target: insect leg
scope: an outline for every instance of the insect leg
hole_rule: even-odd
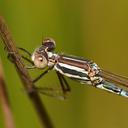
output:
[[[68,92],[70,92],[70,88],[67,82],[63,76],[61,74],[57,73],[58,79],[59,77],[59,81],[61,85],[61,87],[62,89],[59,88],[59,89],[47,87],[35,87],[35,90],[39,92],[48,96],[55,97],[55,98],[63,100],[66,99],[67,93]],[[33,80],[34,84],[36,82],[46,74],[50,71],[48,70],[52,70],[51,69],[47,69],[46,71],[41,74],[35,79]]]
[[[52,69],[50,68],[49,68],[42,73],[36,78],[33,80],[33,84],[34,83],[36,82],[40,79]]]
[[[31,53],[25,49],[23,48],[18,47],[18,49],[24,52],[30,56],[31,58]]]
[[[70,87],[67,81],[66,80],[63,75],[62,75],[58,72],[56,72],[57,75],[62,89],[64,94],[68,92],[70,92]]]

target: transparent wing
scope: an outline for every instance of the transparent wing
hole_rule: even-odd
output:
[[[123,86],[128,87],[128,78],[123,76],[118,75],[104,70],[101,70],[101,72],[99,72],[99,76],[103,77],[105,80],[113,83],[118,84]]]

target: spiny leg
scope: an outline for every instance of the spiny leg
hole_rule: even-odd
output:
[[[26,53],[30,56],[31,56],[31,53],[27,50],[23,48],[19,47],[16,48]],[[7,47],[4,47],[4,50],[7,50]]]
[[[39,80],[51,70],[51,68],[49,68],[42,73],[36,78],[33,80],[33,83],[37,82]]]
[[[71,91],[70,87],[68,83],[62,74],[61,76],[66,86],[66,91],[70,91],[69,92]]]
[[[18,49],[26,53],[28,53],[26,54],[30,56],[28,57],[31,57],[31,53],[27,50],[23,48],[18,47]],[[31,64],[34,65],[33,61],[30,59],[22,55],[21,56],[22,58]]]
[[[28,58],[24,56],[21,56],[22,58],[23,59],[32,65],[28,65],[24,67],[27,69],[35,69],[36,67],[33,62],[34,61],[32,61]]]
[[[70,87],[63,75],[62,75],[58,72],[56,72],[57,75],[62,89],[63,93],[66,94],[68,92],[70,92]]]
[[[57,88],[59,89],[47,87],[35,87],[35,90],[39,92],[48,96],[54,97],[58,99],[64,100],[66,97],[67,92],[71,91],[70,90],[70,88],[67,82],[64,77],[63,77],[60,73],[58,77],[62,88],[63,89]],[[46,71],[41,74],[35,79],[33,80],[34,84],[36,82],[46,74],[50,71],[48,70],[52,70],[51,69],[47,69]]]
[[[31,57],[31,53],[27,50],[23,48],[18,47],[18,49],[26,53]]]
[[[39,91],[38,92],[47,96],[50,96],[56,98],[60,100],[65,100],[66,98],[62,91],[63,90],[57,89],[56,89],[48,87],[34,87],[35,91]]]
[[[30,66],[26,66],[27,69],[32,69],[36,68],[32,60],[22,55],[20,56],[29,63],[32,65]],[[20,50],[28,54],[29,56],[30,57],[31,57],[31,53],[25,49],[23,48],[17,48]]]
[[[21,56],[22,58],[31,64],[34,65],[33,61],[32,61],[26,57],[25,56]]]
[[[13,62],[13,60],[11,56],[11,54],[15,54],[17,53],[9,52],[7,56],[7,57],[9,60],[9,61]],[[21,56],[22,58],[33,65],[35,64],[31,61],[31,60],[26,57],[22,55]],[[30,57],[31,55],[31,53],[25,49],[23,48],[17,48],[22,51],[23,51],[29,55]],[[5,49],[5,48],[4,47],[4,49]]]

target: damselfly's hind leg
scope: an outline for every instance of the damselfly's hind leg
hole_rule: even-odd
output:
[[[101,89],[106,90],[110,92],[114,93],[121,96],[128,97],[128,91],[125,90],[117,86],[112,83],[106,81],[102,81],[102,82],[96,85],[96,87]]]
[[[39,91],[38,92],[47,96],[53,97],[56,98],[60,100],[65,100],[66,98],[62,91],[62,89],[58,89],[47,87],[35,87],[35,91]]]
[[[61,86],[63,93],[66,99],[67,94],[71,91],[70,87],[68,83],[64,77],[63,75],[62,75],[58,72],[56,72]]]
[[[67,98],[67,93],[70,92],[70,88],[67,82],[63,76],[57,72],[57,76],[58,76],[61,87],[62,88],[55,89],[57,88],[51,87],[53,88],[47,87],[36,87],[35,85],[35,90],[39,92],[48,96],[54,97],[62,100],[63,98],[63,100]],[[46,70],[42,73],[36,78],[33,80],[34,83],[41,79],[42,77],[48,73],[51,69],[48,69]]]

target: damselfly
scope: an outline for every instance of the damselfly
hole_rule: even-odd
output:
[[[68,77],[74,80],[78,81],[82,84],[86,84],[94,86],[94,87],[102,89],[125,97],[128,97],[128,91],[120,87],[116,86],[116,84],[122,85],[126,87],[128,87],[128,79],[125,77],[120,76],[101,69],[98,66],[98,65],[91,60],[86,59],[74,56],[69,55],[59,54],[55,52],[54,51],[56,45],[54,40],[50,38],[45,38],[47,39],[44,39],[42,44],[40,47],[36,48],[32,55],[29,52],[22,48],[20,49],[22,50],[29,54],[31,57],[31,61],[25,57],[23,58],[34,64],[29,68],[37,68],[42,69],[46,68],[46,70],[38,77],[34,80],[32,81],[34,82],[38,81],[40,78],[46,74],[51,70],[55,70],[59,79],[63,94],[65,95],[66,93],[70,91],[70,88],[64,76]],[[45,94],[49,94],[49,90],[52,91],[52,89],[45,88],[43,91],[43,93],[48,92]]]

